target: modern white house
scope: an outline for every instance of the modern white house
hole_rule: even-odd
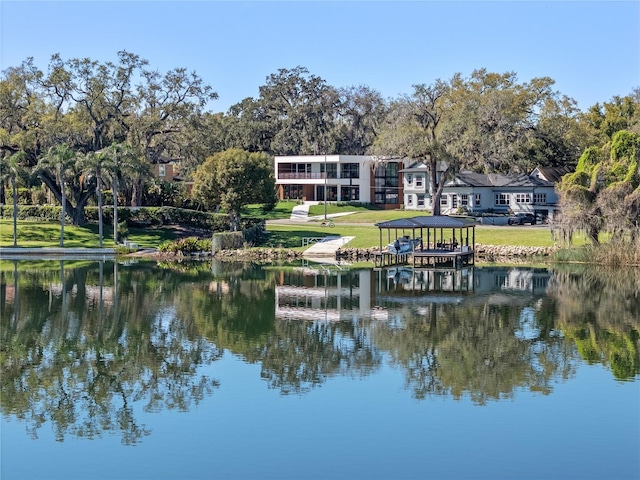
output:
[[[402,168],[409,162],[398,160],[381,162],[372,156],[350,155],[312,155],[308,156],[275,156],[275,174],[279,199],[293,199],[307,201],[321,201],[340,202],[353,202],[373,204],[382,208],[391,209],[399,208],[403,201]]]
[[[463,170],[445,184],[440,201],[442,214],[455,213],[461,210],[476,213],[511,213],[526,212],[536,214],[543,218],[552,218],[557,208],[558,198],[553,181],[548,181],[540,175],[525,175],[481,174]],[[433,207],[427,168],[423,163],[416,163],[402,170],[404,189],[404,209],[431,211]]]

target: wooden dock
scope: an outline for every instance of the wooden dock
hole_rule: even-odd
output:
[[[374,252],[374,267],[380,267],[411,264],[415,267],[446,268],[460,268],[474,264],[474,253],[473,249],[458,249],[452,250],[443,248],[439,249],[433,249],[415,250],[411,253],[405,254],[396,254],[386,251]]]

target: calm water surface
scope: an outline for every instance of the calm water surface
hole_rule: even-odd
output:
[[[269,267],[211,263],[181,264],[1,261],[0,265],[1,479],[180,479],[184,478],[299,479],[303,478],[460,479],[640,479],[640,272],[632,270],[555,269],[478,267],[455,271],[399,270],[338,270],[304,265]]]

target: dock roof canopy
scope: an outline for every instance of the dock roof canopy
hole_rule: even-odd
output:
[[[475,222],[467,220],[446,216],[417,216],[410,218],[405,218],[376,223],[375,225],[381,229],[393,229],[426,228],[475,228]]]

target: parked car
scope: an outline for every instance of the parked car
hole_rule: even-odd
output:
[[[508,225],[523,225],[528,223],[532,225],[536,223],[536,220],[534,215],[530,213],[518,213],[508,218]]]

